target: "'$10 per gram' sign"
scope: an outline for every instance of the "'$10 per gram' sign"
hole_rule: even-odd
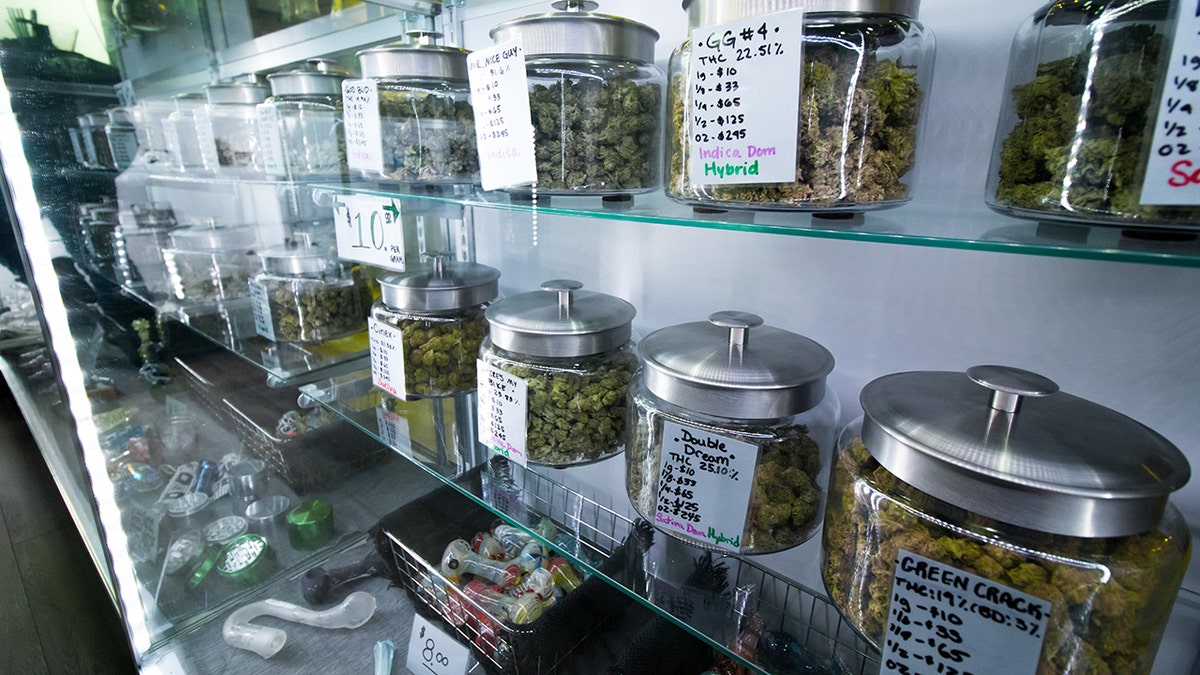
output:
[[[406,268],[405,250],[400,206],[394,199],[360,195],[342,195],[334,203],[334,215],[338,254],[340,258],[403,272]]]

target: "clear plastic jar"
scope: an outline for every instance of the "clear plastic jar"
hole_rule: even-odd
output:
[[[667,111],[670,127],[666,152],[668,197],[698,207],[772,209],[823,212],[857,212],[898,206],[910,200],[923,107],[931,84],[934,59],[934,36],[917,21],[918,0],[870,0],[854,3],[838,0],[727,3],[720,0],[687,0],[689,30],[798,7],[805,8],[802,72],[789,74],[801,80],[797,143],[796,181],[789,183],[712,185],[697,184],[688,167],[691,134],[689,81],[692,56],[690,38],[678,47],[670,57]]]
[[[266,101],[270,94],[270,88],[253,77],[247,81],[210,85],[205,88],[208,103],[204,109],[204,115],[197,115],[197,133],[204,165],[210,171],[222,171],[264,173],[265,167],[259,144],[257,110],[257,105]]]
[[[115,168],[123,170],[129,167],[138,155],[139,147],[134,119],[134,111],[124,108],[114,108],[107,111],[108,122],[104,126],[106,141]]]
[[[999,212],[1020,217],[1080,223],[1163,226],[1186,225],[1194,228],[1200,213],[1199,206],[1159,206],[1142,204],[1142,187],[1156,122],[1160,88],[1171,48],[1176,3],[1166,0],[1131,3],[1125,0],[1073,1],[1048,3],[1031,16],[1018,31],[1012,44],[1004,105],[999,119],[986,196],[988,205]]]
[[[164,252],[170,245],[170,235],[177,225],[171,205],[165,202],[131,203],[130,212],[133,222],[131,227],[125,214],[121,214],[122,224],[115,236],[117,257],[123,285],[138,289],[151,299],[158,300],[173,295],[166,267]]]
[[[113,236],[119,225],[118,210],[113,207],[99,207],[91,210],[90,219],[87,224],[87,234],[85,241],[92,262],[96,265],[105,265],[116,261]]]
[[[205,304],[244,298],[249,294],[249,280],[260,265],[256,252],[259,245],[255,229],[249,226],[223,227],[211,224],[180,229],[170,233],[172,246],[163,252],[174,295],[178,300],[188,304]]]
[[[171,113],[175,111],[174,101],[170,98],[149,98],[138,102],[135,124],[139,150],[142,154],[139,164],[158,165],[168,163],[170,155],[165,133],[165,126]]]
[[[493,27],[489,34],[497,44],[521,36],[525,50],[539,194],[625,195],[653,191],[661,185],[662,116],[664,77],[654,64],[654,47],[659,33],[643,24],[619,17],[585,11],[596,3],[572,1],[553,3],[557,11],[518,18]]]
[[[322,247],[314,245],[302,246],[285,245],[268,249],[261,254],[262,270],[254,276],[251,290],[256,308],[256,320],[261,334],[276,342],[321,343],[365,330],[373,298],[368,280],[361,268],[343,264]]]
[[[1167,502],[1169,492],[1185,484],[1191,472],[1181,453],[1163,437],[1112,410],[1058,391],[1052,383],[1026,371],[990,366],[959,373],[901,373],[874,380],[862,392],[865,415],[843,431],[832,474],[824,527],[822,572],[825,586],[846,619],[891,658],[904,651],[921,652],[935,630],[955,631],[956,669],[971,670],[971,656],[998,644],[1012,672],[1149,674],[1154,656],[1190,555],[1190,535],[1178,511]]]
[[[263,115],[260,111],[260,122],[266,119],[276,118],[282,156],[278,159],[287,177],[294,180],[322,177],[343,177],[347,172],[342,107],[341,84],[346,75],[333,68],[329,61],[313,60],[300,69],[268,75],[272,95],[263,106],[273,106],[274,114]]]
[[[412,31],[410,43],[388,45],[358,52],[363,77],[376,80],[382,143],[382,172],[362,171],[363,176],[369,179],[409,184],[470,184],[479,182],[479,171],[473,109],[469,100],[466,50],[436,44],[437,33]]]
[[[202,113],[207,98],[202,94],[178,94],[172,100],[174,109],[163,123],[164,140],[173,166],[180,171],[193,171],[205,169],[204,159],[200,147],[197,132],[197,111]]]
[[[372,321],[389,326],[391,330],[372,329],[372,347],[379,337],[398,348],[401,364],[388,363],[402,373],[402,387],[396,387],[396,393],[406,399],[451,396],[473,391],[477,382],[476,361],[489,326],[484,311],[498,293],[499,271],[481,264],[448,262],[438,254],[430,266],[379,278],[381,297],[371,308]]]
[[[839,409],[836,395],[824,386],[835,359],[820,344],[787,331],[763,326],[761,317],[738,312],[717,312],[709,320],[665,328],[648,335],[641,343],[643,366],[634,376],[630,387],[632,406],[626,446],[626,488],[631,501],[640,514],[663,532],[704,547],[750,554],[768,553],[790,548],[811,538],[820,525]]]
[[[525,407],[525,457],[529,464],[565,466],[596,461],[618,454],[624,448],[628,386],[638,361],[630,327],[636,311],[627,301],[604,294],[579,290],[583,286],[574,280],[557,280],[545,282],[539,291],[521,294],[497,301],[486,311],[490,332],[481,349],[480,362],[520,378],[528,386]]]

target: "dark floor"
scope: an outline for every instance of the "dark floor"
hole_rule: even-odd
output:
[[[0,673],[41,674],[123,674],[136,672],[121,622],[9,390],[0,379]]]

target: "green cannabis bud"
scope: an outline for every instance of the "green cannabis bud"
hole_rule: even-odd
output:
[[[379,111],[382,128],[384,178],[404,182],[428,183],[449,182],[472,182],[478,179],[479,172],[473,109],[466,100],[455,100],[452,96],[429,91],[381,88],[379,92]]]
[[[447,314],[423,316],[412,314],[399,314],[376,305],[374,317],[400,329],[405,391],[411,397],[448,396],[474,390],[477,382],[476,364],[481,344],[489,329],[483,307],[473,307]]]
[[[262,277],[261,282],[266,290],[276,339],[285,342],[323,342],[365,329],[370,306],[373,300],[369,286],[358,270],[354,270],[347,278],[322,279]]]

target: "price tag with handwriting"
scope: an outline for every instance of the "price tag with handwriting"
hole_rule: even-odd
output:
[[[472,96],[482,189],[491,190],[537,182],[537,175],[527,79],[522,39],[517,38],[468,55],[468,74]]]
[[[689,170],[693,185],[765,183],[790,183],[796,180],[797,138],[804,11],[791,10],[724,24],[698,28],[692,32],[692,49],[688,82]]]
[[[400,451],[405,455],[411,457],[411,437],[407,419],[393,412],[386,409],[381,405],[376,408],[378,428],[381,440],[390,447]]]
[[[282,138],[281,122],[277,107],[272,103],[263,103],[256,106],[257,126],[259,137],[260,151],[263,159],[264,169],[268,174],[281,176],[286,174],[284,162],[284,152]]]
[[[216,138],[211,117],[205,108],[201,107],[194,111],[193,119],[194,119],[199,151],[206,169],[215,170],[220,166],[220,162],[216,142]]]
[[[334,199],[334,219],[338,254],[340,258],[397,271],[404,271],[406,266],[400,204],[395,199],[361,195],[341,195]]]
[[[664,422],[656,521],[660,527],[673,528],[686,537],[702,541],[709,545],[737,552],[742,545],[741,539],[745,525],[759,448],[753,444],[670,422]]]
[[[135,159],[139,148],[136,134],[132,132],[114,131],[110,130],[107,134],[110,152],[118,169],[127,169]]]
[[[342,82],[343,104],[343,129],[345,140],[347,161],[349,168],[357,170],[383,172],[382,134],[376,81],[368,79],[347,79]]]
[[[481,360],[477,360],[478,424],[480,442],[492,451],[526,467],[527,396],[528,386],[524,380],[491,365]]]
[[[882,656],[884,662],[880,673],[892,675],[1031,675],[1036,672],[1052,607],[1049,602],[987,579],[901,549],[898,553],[888,615],[888,625]]]
[[[473,665],[473,658],[470,649],[453,638],[417,612],[413,619],[413,626],[406,661],[406,669],[417,675],[465,675]]]
[[[1157,118],[1141,193],[1141,203],[1148,205],[1200,205],[1200,7],[1193,3],[1179,3],[1177,20],[1170,58],[1157,107]]]
[[[256,279],[252,279],[248,282],[256,334],[274,342],[275,337],[271,315],[270,301],[266,287]]]
[[[394,396],[404,399],[406,391],[404,373],[402,338],[400,329],[370,316],[368,322],[368,331],[372,380],[374,385]]]

